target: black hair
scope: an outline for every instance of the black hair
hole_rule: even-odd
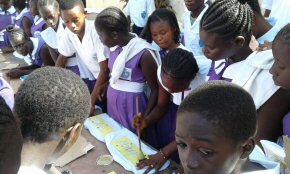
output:
[[[260,3],[259,5],[259,0],[248,0],[247,2],[251,8],[253,12],[261,16],[263,16],[261,10]]]
[[[290,24],[288,24],[284,26],[277,34],[274,39],[273,43],[274,43],[278,40],[282,42],[284,44],[286,44],[290,46]]]
[[[248,3],[248,2],[252,0],[216,0],[207,10],[204,14],[201,20],[200,25],[201,29],[209,33],[217,33],[221,37],[227,39],[233,39],[240,35],[245,37],[249,41],[252,35],[253,14],[252,10]]]
[[[53,9],[59,11],[59,4],[57,0],[38,0],[38,4],[37,5],[38,9],[42,8],[43,7],[49,6],[53,6]]]
[[[176,79],[186,79],[191,80],[195,77],[199,70],[197,63],[192,53],[183,49],[179,48],[177,48],[172,50],[166,55],[162,61],[162,63],[161,67],[162,73],[165,73]]]
[[[1,154],[0,163],[0,173],[6,173],[8,168],[9,172],[13,172],[18,172],[13,170],[18,170],[18,169],[20,165],[20,157],[22,146],[22,139],[20,130],[19,125],[11,110],[2,97],[0,95],[0,149],[0,156]],[[14,164],[16,168],[11,169],[11,168]]]
[[[6,31],[7,31],[9,35],[9,39],[10,41],[13,40],[17,39],[18,41],[18,39],[30,41],[30,37],[25,33],[23,29],[12,26],[14,25],[9,25],[8,27],[7,25]]]
[[[71,71],[62,68],[46,66],[48,67],[40,68],[32,72],[28,77],[21,85],[15,97],[15,102],[14,111],[16,116],[20,119],[22,131],[24,138],[28,137],[32,140],[40,143],[45,141],[50,135],[58,134],[63,131],[78,123],[82,124],[89,114],[90,108],[90,94],[88,88],[79,76]]]
[[[28,3],[27,2],[26,0],[13,0],[13,6],[18,9],[22,10],[26,8]]]
[[[196,113],[203,117],[213,125],[222,130],[226,137],[232,139],[234,143],[240,143],[255,135],[257,126],[257,115],[255,105],[253,100],[249,93],[240,87],[234,84],[222,81],[210,81],[197,88],[188,95],[184,100],[179,107],[178,112],[178,116],[182,113],[189,113],[188,116],[191,113]]]
[[[83,0],[60,0],[59,2],[60,10],[69,10],[77,6],[81,7],[80,8],[80,9],[84,10],[84,5],[82,1]]]
[[[129,32],[129,24],[125,15],[119,8],[113,7],[109,7],[105,9],[98,14],[95,20],[95,27],[102,31],[111,32],[115,32],[125,34]]]
[[[149,17],[147,21],[147,23],[145,27],[145,33],[146,31],[145,37],[146,41],[151,43],[153,39],[151,34],[150,27],[152,23],[157,22],[163,21],[167,21],[171,28],[175,31],[174,34],[174,39],[175,43],[179,43],[180,41],[180,31],[175,13],[171,10],[163,8],[162,8],[153,12]]]

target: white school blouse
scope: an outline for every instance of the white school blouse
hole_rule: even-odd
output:
[[[191,13],[190,11],[186,11],[183,15],[182,20],[182,25],[184,37],[184,41],[185,47],[191,51],[196,59],[200,69],[200,73],[203,74],[207,74],[209,70],[211,64],[211,60],[207,59],[204,54],[202,50],[203,46],[202,42],[200,38],[200,22],[203,15],[208,8],[208,4],[205,4],[205,8],[203,10],[193,23],[192,25],[191,22]]]
[[[129,15],[131,20],[136,26],[140,27],[144,27],[147,21],[149,16],[155,11],[155,4],[154,0],[129,0],[128,5],[127,3],[127,8],[128,17]]]
[[[259,43],[260,44],[264,44],[265,40],[266,41],[272,42],[274,39],[277,33],[279,32],[280,28],[278,28],[275,24],[268,32],[261,36],[262,37],[257,38],[257,40]]]
[[[97,33],[95,29],[94,22],[95,21],[86,20],[85,23],[85,33],[81,42],[78,37],[78,36],[69,30],[67,26],[60,41],[59,47],[58,49],[59,53],[67,57],[69,57],[76,53],[92,74],[97,80],[100,71],[99,62],[101,62],[105,60],[109,57],[109,49],[102,44]]]

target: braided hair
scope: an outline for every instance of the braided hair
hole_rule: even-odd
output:
[[[99,13],[95,20],[95,27],[102,31],[111,32],[115,32],[125,34],[129,32],[129,24],[125,15],[119,8],[113,7],[108,7]]]
[[[209,33],[217,33],[221,37],[227,39],[232,39],[238,36],[242,35],[249,40],[252,34],[253,13],[249,4],[249,0],[216,0],[208,9],[204,14],[201,20],[200,25],[201,29]]]
[[[190,52],[180,48],[176,48],[168,53],[162,61],[162,65],[161,67],[162,73],[165,73],[169,75],[173,78],[176,79],[187,79],[191,81],[196,75],[199,70],[197,63],[192,53]]]
[[[82,9],[84,10],[84,5],[82,1],[80,0],[60,0],[59,2],[60,10],[69,10],[77,6],[81,7],[79,8]]]
[[[175,32],[174,33],[174,39],[175,43],[179,43],[180,39],[180,31],[175,13],[171,10],[163,8],[162,8],[153,12],[148,19],[145,28],[145,33],[146,31],[145,37],[147,42],[151,43],[153,39],[152,38],[151,32],[150,30],[151,24],[155,22],[166,21]]]
[[[258,0],[251,0],[247,1],[248,4],[251,8],[253,12],[261,16],[264,16],[262,14],[260,5]]]
[[[288,24],[282,28],[277,34],[274,39],[273,43],[274,43],[278,40],[282,42],[284,44],[290,45],[290,24]]]
[[[54,8],[52,9],[59,11],[59,4],[57,0],[39,0],[37,5],[39,10],[40,8],[44,7],[49,6],[51,6]]]
[[[15,40],[25,40],[30,41],[30,37],[25,33],[23,29],[14,27],[13,25],[9,25],[8,27],[7,25],[6,31],[10,34],[8,35],[9,37],[10,42]]]

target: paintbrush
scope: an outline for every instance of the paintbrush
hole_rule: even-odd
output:
[[[140,161],[144,159],[145,159],[145,157],[142,151],[141,145],[140,132],[140,128],[138,125],[137,129],[138,137],[139,147],[138,160]],[[139,111],[139,96],[137,96],[136,99],[136,105],[137,117],[140,118],[142,117],[140,112]]]

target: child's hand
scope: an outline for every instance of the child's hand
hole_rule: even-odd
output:
[[[132,122],[133,126],[136,130],[138,127],[141,133],[143,129],[147,127],[147,123],[146,118],[145,118],[141,116],[136,115],[135,117],[134,115]]]
[[[12,69],[8,72],[6,74],[8,77],[13,79],[20,78],[23,74],[22,70],[21,70],[17,68],[16,69]]]
[[[160,168],[161,168],[166,161],[167,160],[160,152],[158,153],[153,155],[149,155],[149,159],[144,160],[138,163],[137,166],[140,169],[145,167],[148,166],[147,171],[146,169],[145,174],[149,173],[151,170],[155,168],[156,170],[155,174],[156,173],[158,173]]]

